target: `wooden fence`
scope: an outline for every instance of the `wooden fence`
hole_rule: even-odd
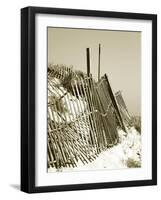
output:
[[[48,167],[53,167],[58,169],[62,167],[76,167],[80,161],[84,164],[88,163],[94,160],[100,152],[118,143],[117,127],[119,126],[125,129],[119,110],[106,75],[105,74],[97,84],[90,75],[89,77],[79,77],[75,75],[77,78],[71,82],[70,92],[61,86],[60,80],[65,78],[69,74],[61,72],[53,75],[48,78]]]
[[[130,126],[131,124],[131,117],[128,111],[127,107],[123,98],[122,95],[121,91],[119,91],[115,93],[115,95],[119,108],[121,115],[121,116],[123,120],[126,125],[126,126]]]

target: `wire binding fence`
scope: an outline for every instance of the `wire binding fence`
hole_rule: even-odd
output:
[[[50,71],[48,79],[48,167],[53,167],[57,169],[64,167],[76,167],[79,161],[85,164],[93,161],[101,151],[105,150],[109,147],[118,143],[117,125],[122,126],[120,117],[112,98],[109,89],[109,84],[106,76],[103,76],[98,83],[95,82],[91,75],[88,77],[84,75],[79,76],[69,69],[70,68],[58,68],[54,71]],[[71,74],[76,78],[70,82],[70,91],[60,83]]]

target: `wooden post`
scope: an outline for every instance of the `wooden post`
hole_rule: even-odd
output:
[[[101,48],[101,44],[99,44],[99,49],[98,62],[98,82],[100,79],[100,60]]]
[[[87,75],[89,78],[90,70],[90,49],[88,48],[86,48],[87,62]]]

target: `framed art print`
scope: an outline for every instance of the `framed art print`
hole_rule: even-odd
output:
[[[102,11],[35,7],[21,8],[21,190],[29,193],[108,188],[153,185],[157,185],[157,16],[153,14],[129,13]]]

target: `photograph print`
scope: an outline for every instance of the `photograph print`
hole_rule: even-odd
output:
[[[47,27],[47,56],[48,60],[47,65],[47,83],[48,88],[47,115],[47,170],[49,173],[60,172],[68,172],[88,170],[112,170],[132,168],[140,168],[142,164],[141,133],[141,32],[137,31],[125,31],[90,29]]]

